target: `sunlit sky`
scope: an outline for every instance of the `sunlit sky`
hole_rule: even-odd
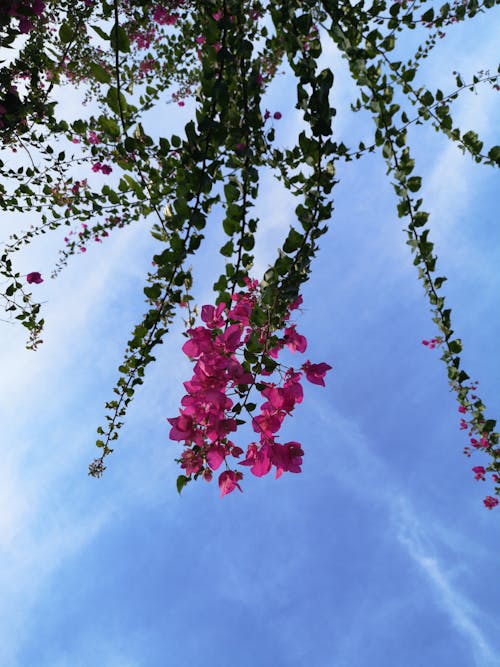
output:
[[[95,456],[95,430],[103,417],[130,329],[143,313],[143,278],[157,249],[145,225],[129,228],[74,259],[56,281],[48,280],[65,232],[41,239],[17,259],[20,272],[40,271],[47,279],[36,288],[45,309],[44,343],[36,353],[25,351],[23,330],[0,322],[2,461],[0,472],[0,666],[5,667],[323,666],[331,667],[498,667],[500,650],[498,597],[500,534],[500,510],[488,512],[481,503],[492,487],[474,480],[470,467],[487,463],[480,455],[465,459],[457,406],[437,350],[427,350],[420,342],[437,334],[411,258],[382,158],[377,155],[339,167],[334,214],[304,297],[298,328],[309,340],[308,358],[333,365],[325,388],[307,385],[303,402],[284,428],[284,438],[301,442],[305,451],[303,473],[258,479],[246,474],[243,490],[220,499],[216,482],[189,484],[180,498],[175,488],[179,447],[168,439],[168,416],[175,416],[191,366],[181,352],[181,326],[174,326],[132,407],[103,479],[88,478],[87,465]],[[499,288],[498,175],[494,169],[475,164],[431,128],[417,127],[410,132],[441,267],[457,333],[464,342],[464,365],[478,385],[491,417],[500,417]],[[478,69],[494,68],[499,34],[490,12],[467,26],[455,25],[423,70],[432,88],[454,89],[454,68],[468,81]],[[262,222],[255,276],[267,267],[293,218],[293,204],[276,181],[265,181],[258,207]],[[332,48],[323,58],[336,72],[333,103],[337,107],[336,136],[347,144],[370,139],[371,120],[346,111],[354,96],[346,68]],[[478,94],[466,93],[456,104],[455,118],[463,130],[476,129],[487,146],[499,143],[498,93],[484,87]],[[293,81],[282,75],[264,103],[283,117],[276,122],[277,142],[283,144],[301,128]],[[209,303],[216,269],[222,266],[215,235],[201,251],[196,270],[199,303]],[[170,106],[150,118],[152,130],[166,134],[183,126],[192,110]],[[67,89],[60,94],[66,109],[79,113],[79,97]]]

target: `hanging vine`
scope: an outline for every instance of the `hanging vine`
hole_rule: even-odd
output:
[[[64,246],[51,274],[55,278],[75,253],[83,253],[91,241],[102,243],[121,227],[146,221],[157,246],[144,291],[148,309],[131,334],[103,426],[98,427],[100,456],[90,464],[89,474],[101,476],[135,392],[177,315],[187,312],[184,351],[195,365],[178,416],[170,418],[170,437],[183,445],[177,489],[200,477],[208,481],[223,464],[218,480],[222,496],[240,487],[246,466],[255,475],[300,471],[304,449],[298,442],[279,443],[280,425],[303,399],[302,379],[322,385],[331,365],[307,360],[290,367],[282,351],[304,353],[308,343],[291,320],[302,303],[301,288],[309,278],[324,235],[333,221],[333,198],[337,165],[379,150],[386,161],[410,248],[439,333],[426,345],[440,348],[469,443],[466,454],[478,449],[489,456],[490,465],[473,467],[476,479],[492,479],[496,496],[500,496],[499,433],[461,362],[462,343],[453,330],[451,310],[445,300],[430,231],[431,218],[419,196],[423,181],[416,173],[407,132],[410,125],[429,123],[480,165],[500,167],[500,146],[487,146],[473,129],[464,131],[452,120],[452,103],[462,94],[487,85],[499,91],[499,71],[481,70],[469,82],[453,71],[456,87],[449,92],[414,83],[421,65],[456,24],[497,8],[494,0],[460,2],[438,6],[418,1],[357,3],[302,0],[201,0],[41,2],[10,2],[0,10],[0,45],[15,49],[16,56],[0,72],[0,137],[5,155],[16,153],[16,167],[1,159],[0,207],[6,212],[37,212],[40,220],[5,242],[0,258],[5,309],[28,329],[33,350],[40,344],[44,318],[28,287],[44,281],[38,270],[22,277],[15,267],[15,255],[44,233],[64,233]],[[273,263],[260,278],[253,275],[255,242],[263,223],[254,213],[264,171],[297,199],[294,218]],[[318,66],[325,45],[333,44],[347,62],[359,95],[353,111],[367,111],[374,120],[373,140],[353,141],[350,147],[335,141],[335,71]],[[285,66],[297,84],[296,108],[302,113],[303,127],[290,145],[277,147],[271,117],[278,123],[282,113],[265,109],[264,94]],[[214,302],[199,308],[192,304],[196,269],[193,257],[215,225],[222,226],[224,269],[214,280]],[[196,111],[181,137],[150,126],[146,112],[170,104],[183,106],[189,101]],[[56,92],[63,87],[81,89],[91,112],[75,120],[61,118]],[[421,37],[409,59],[394,55],[409,29]],[[499,503],[496,497],[487,496],[483,503],[490,509]],[[249,444],[236,439],[235,432],[248,434]],[[96,175],[106,183],[95,187]]]

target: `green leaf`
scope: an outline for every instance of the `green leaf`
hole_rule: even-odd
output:
[[[417,192],[421,187],[421,177],[413,176],[408,179],[406,183],[408,189],[412,192]]]
[[[75,35],[74,31],[71,28],[67,23],[63,23],[59,30],[59,37],[62,43],[66,44],[72,41]]]
[[[179,475],[176,481],[176,484],[177,490],[180,496],[182,490],[187,484],[190,480],[190,478],[189,478],[184,475]]]
[[[111,81],[111,77],[108,71],[103,67],[97,63],[91,61],[90,65],[90,69],[94,79],[101,83],[108,83]]]
[[[130,41],[128,35],[123,27],[118,25],[113,27],[110,34],[110,39],[112,48],[119,51],[126,53],[130,53]]]
[[[107,41],[109,40],[109,36],[108,35],[101,27],[97,26],[91,26],[94,31],[104,40]]]
[[[159,298],[161,294],[161,285],[157,283],[153,284],[144,288],[144,293],[147,298],[155,300]]]
[[[490,159],[500,165],[500,146],[494,146],[489,150],[488,155],[489,159]]]
[[[119,96],[116,87],[110,87],[106,96],[106,102],[112,111],[119,115],[120,115],[120,109],[125,112],[127,109],[127,104],[124,95],[120,92]]]
[[[283,250],[287,253],[291,253],[298,249],[301,245],[303,241],[303,236],[299,233],[293,228],[291,228],[287,238],[283,246]]]
[[[232,240],[231,240],[224,244],[220,250],[220,254],[221,254],[226,257],[230,257],[233,253],[234,249],[234,245]]]

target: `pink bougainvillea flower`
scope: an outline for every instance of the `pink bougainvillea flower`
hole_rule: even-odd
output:
[[[219,445],[214,445],[207,451],[206,458],[208,464],[212,470],[217,470],[220,466],[224,460],[226,452],[223,446]]]
[[[43,282],[43,278],[39,272],[32,272],[28,274],[27,273],[26,279],[29,284],[39,284]]]
[[[32,28],[33,27],[31,21],[26,17],[21,17],[19,20],[19,28],[21,33],[25,34],[29,32]]]
[[[333,368],[330,365],[324,362],[317,364],[313,364],[309,361],[306,361],[302,366],[302,370],[304,371],[307,380],[312,383],[318,385],[325,386],[324,378],[327,372]]]
[[[478,480],[484,480],[485,470],[486,469],[482,466],[476,466],[472,468],[472,470],[475,475],[475,479]]]
[[[277,120],[281,119],[282,117],[282,116],[281,112],[278,111],[273,114],[273,118]]]
[[[301,473],[302,458],[304,453],[299,442],[291,441],[282,445],[278,443],[274,443],[271,450],[271,461],[276,466],[277,470],[286,471],[294,473]]]
[[[302,353],[306,351],[307,345],[307,341],[305,337],[297,333],[295,324],[285,329],[285,342],[286,344],[292,352],[298,351]]]
[[[90,131],[88,138],[89,143],[93,145],[98,145],[100,142],[100,138],[96,132],[94,131]]]
[[[31,8],[34,14],[40,17],[42,13],[45,8],[45,2],[42,0],[35,0],[32,2],[32,6]]]
[[[483,501],[484,504],[486,508],[491,510],[492,509],[499,504],[499,500],[490,496],[487,496]]]
[[[226,353],[234,353],[240,344],[241,336],[241,331],[240,327],[236,324],[229,326],[224,332],[216,337],[216,341],[221,345]]]
[[[181,467],[185,470],[187,475],[195,474],[199,472],[203,467],[203,461],[200,455],[196,454],[193,450],[188,449],[183,452],[181,456]]]
[[[245,460],[240,462],[241,465],[250,466],[251,473],[258,477],[261,477],[267,474],[271,468],[271,462],[268,452],[269,448],[266,444],[259,449],[257,443],[251,443],[248,447]]]
[[[220,487],[221,492],[220,496],[222,497],[238,488],[242,493],[242,490],[238,482],[243,477],[242,473],[231,471],[225,471],[221,473],[218,479],[219,489]]]
[[[219,21],[223,16],[223,12],[220,10],[218,10],[218,11],[213,14],[212,13],[212,17],[215,21]]]
[[[159,6],[155,8],[153,15],[153,20],[161,25],[174,25],[179,17],[179,14],[171,14],[163,7]]]
[[[221,302],[215,307],[211,305],[203,305],[201,312],[201,318],[204,323],[211,329],[216,328],[221,328],[224,323],[224,319],[222,315],[226,307],[225,303]]]
[[[101,171],[103,165],[100,162],[96,162],[96,163],[92,165],[92,171],[95,173]]]
[[[105,175],[109,175],[112,171],[112,167],[108,165],[103,165],[101,168],[101,172]]]
[[[195,425],[192,418],[182,413],[179,417],[173,418],[168,418],[168,422],[172,425],[172,428],[169,435],[170,439],[179,441],[184,440],[190,441],[194,438],[195,432]]]
[[[301,295],[299,295],[295,301],[291,303],[288,307],[288,310],[291,311],[297,309],[302,305],[303,301],[303,299]]]

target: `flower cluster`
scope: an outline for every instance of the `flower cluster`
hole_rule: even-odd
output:
[[[481,412],[485,408],[475,392],[479,383],[476,381],[469,384],[450,383],[452,388],[456,392],[459,402],[458,411],[460,415],[459,422],[459,429],[467,432],[470,444],[464,447],[464,453],[467,457],[471,457],[471,447],[477,450],[490,453],[494,450],[490,435],[485,428],[485,421],[477,416],[477,411]],[[474,466],[472,470],[475,480],[486,481],[486,469],[482,466]],[[440,336],[429,340],[423,340],[422,344],[433,350],[436,346],[442,346],[444,341]],[[498,499],[488,496],[482,501],[487,509],[492,509],[499,504]],[[499,477],[494,473],[490,476],[494,483],[499,483]]]
[[[429,347],[429,349],[433,349],[442,344],[443,340],[441,337],[436,337],[429,340],[422,340],[422,344]]]
[[[19,22],[19,32],[25,34],[33,30],[33,25],[30,19],[32,16],[41,17],[45,8],[45,3],[41,0],[16,0],[12,1],[3,2],[0,6],[0,16],[7,16],[16,18]]]
[[[324,386],[324,377],[331,366],[325,363],[316,364],[306,361],[299,370],[286,368],[275,360],[286,345],[291,351],[305,352],[307,340],[297,332],[294,323],[287,326],[281,339],[271,330],[268,323],[259,325],[254,322],[263,321],[253,317],[255,311],[263,311],[258,299],[258,282],[246,279],[247,290],[232,295],[230,304],[204,305],[201,310],[202,325],[188,330],[188,340],[181,349],[189,358],[196,362],[192,379],[184,383],[187,393],[181,400],[180,416],[168,419],[171,426],[170,439],[184,443],[185,447],[179,462],[185,474],[178,478],[179,491],[189,480],[201,477],[210,482],[213,472],[225,463],[226,469],[218,476],[221,497],[240,487],[243,471],[230,469],[229,458],[239,459],[244,451],[229,438],[245,421],[239,418],[244,409],[250,417],[256,440],[248,445],[244,459],[239,464],[250,468],[251,473],[260,478],[275,468],[277,479],[284,472],[300,472],[304,452],[298,442],[292,441],[282,444],[277,441],[277,434],[285,419],[303,399],[303,389],[300,381],[303,375],[312,383]],[[258,404],[248,402],[252,390],[259,392],[263,399],[259,413],[254,415]],[[301,297],[291,306],[284,322],[301,302]],[[280,375],[280,382],[270,382],[273,371]],[[249,362],[245,357],[257,360]]]
[[[43,282],[43,279],[40,273],[35,271],[27,274],[26,277],[28,284],[39,284]]]
[[[105,175],[109,175],[112,171],[112,167],[106,164],[102,164],[101,162],[95,162],[92,167],[92,171],[95,173],[100,172],[104,174]]]

